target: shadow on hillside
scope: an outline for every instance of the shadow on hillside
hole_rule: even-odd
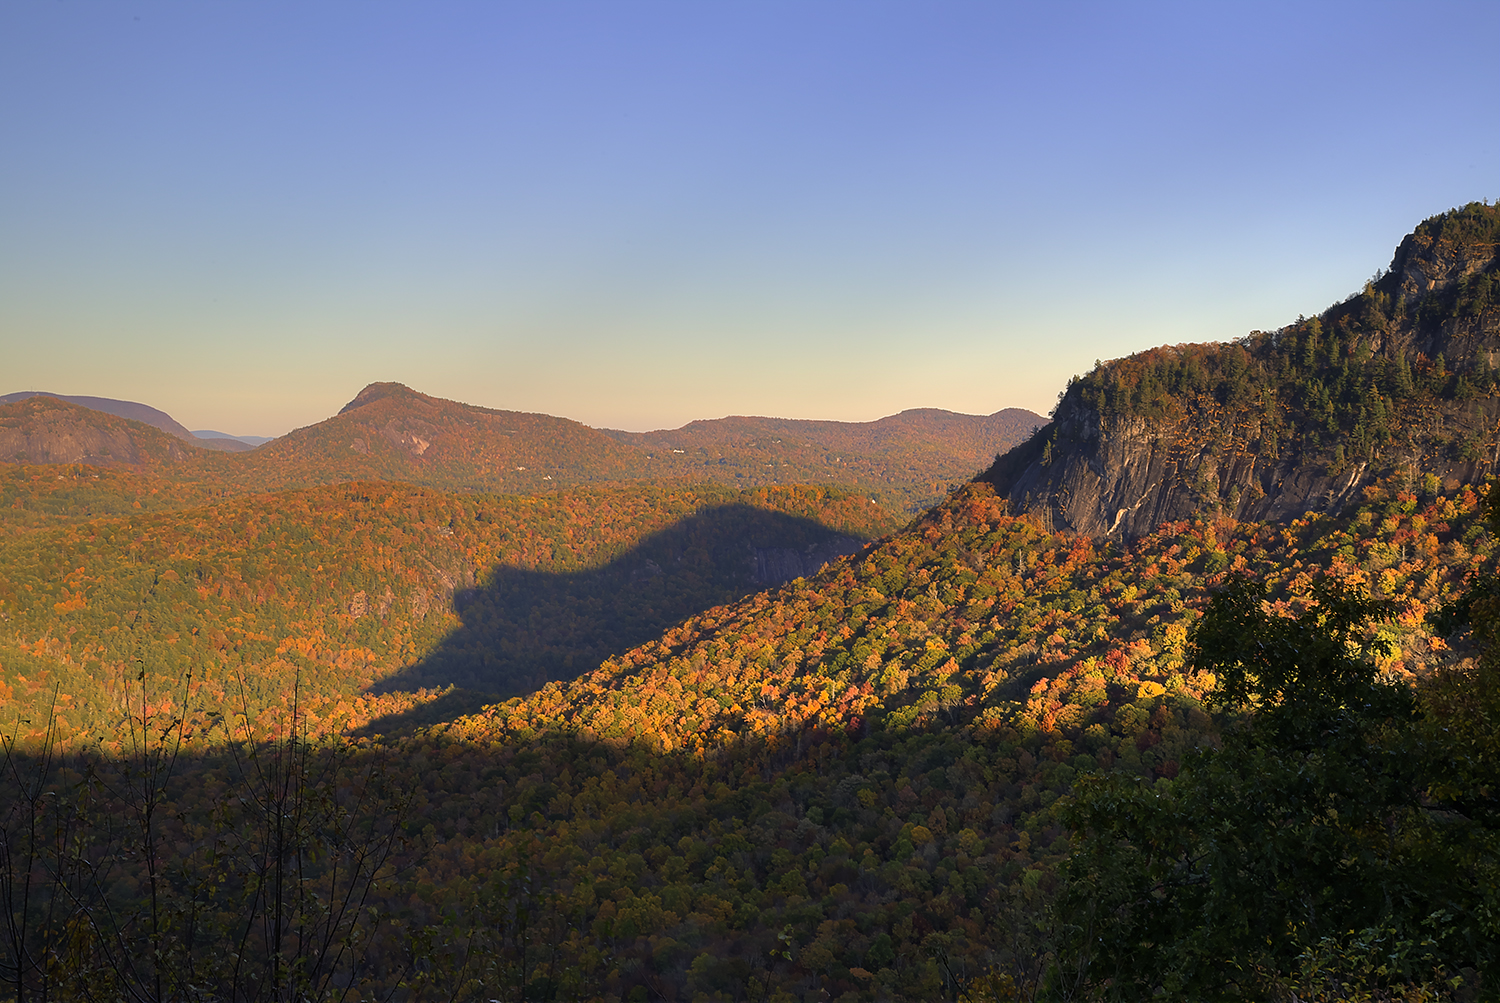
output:
[[[666,629],[703,610],[814,572],[831,558],[856,552],[863,542],[811,520],[738,503],[706,509],[646,538],[624,554],[600,568],[559,574],[505,566],[495,567],[485,585],[453,593],[453,604],[462,624],[418,662],[369,688],[374,694],[457,687],[443,696],[407,712],[376,719],[360,733],[389,735],[454,718],[501,699],[531,693],[553,680],[570,680],[597,667],[605,659],[660,636]]]

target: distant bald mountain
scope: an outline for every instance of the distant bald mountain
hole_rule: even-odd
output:
[[[250,450],[254,446],[233,437],[219,438],[215,436],[204,438],[187,429],[165,412],[141,403],[93,396],[56,394],[51,392],[23,391],[0,396],[0,404],[12,403],[39,396],[49,397],[79,405],[94,411],[141,422],[203,448],[234,452]]]
[[[377,383],[367,386],[334,417],[291,432],[257,449],[246,462],[269,487],[302,486],[351,479],[401,481],[453,490],[477,490],[530,493],[567,485],[646,477],[651,474],[644,455],[579,422],[547,415],[489,409],[425,395],[398,383]]]

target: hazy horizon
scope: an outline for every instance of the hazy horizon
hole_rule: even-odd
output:
[[[843,419],[804,418],[794,415],[769,415],[726,414],[694,418],[675,426],[639,429],[625,429],[608,426],[588,426],[606,431],[621,431],[638,433],[665,432],[673,431],[693,422],[733,419],[756,419],[778,421],[847,421]],[[122,398],[108,398],[101,394],[68,394],[54,389],[42,390],[28,390],[9,391],[0,395],[0,402],[17,393],[48,395],[70,398],[81,398],[90,397],[155,407],[150,401],[127,400]],[[229,432],[211,429],[190,429],[193,435],[203,438],[223,437],[244,440],[258,439],[269,441],[305,426],[296,426],[276,435],[264,436],[251,433]],[[869,419],[855,419],[850,423],[871,423],[893,417],[911,411],[937,410],[963,417],[988,417],[1013,408],[1000,408],[995,411],[982,414],[955,411],[951,409],[914,407]],[[329,414],[310,423],[314,424],[337,416],[340,411],[336,409]],[[175,420],[176,416],[162,408],[155,408]],[[456,401],[456,403],[470,405],[474,402]],[[422,393],[418,386],[408,388]],[[553,415],[553,417],[569,417],[565,415]]]

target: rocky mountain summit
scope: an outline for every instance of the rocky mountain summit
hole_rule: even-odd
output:
[[[1500,458],[1500,380],[1495,369],[1500,343],[1500,206],[1477,202],[1426,221],[1401,242],[1390,265],[1357,294],[1315,316],[1229,343],[1165,346],[1100,365],[1065,388],[1049,423],[980,476],[1008,500],[1013,512],[1033,514],[1048,527],[1098,538],[1135,538],[1165,523],[1213,511],[1244,520],[1281,520],[1310,511],[1339,512],[1374,481],[1394,477],[1413,487],[1473,481],[1493,471]]]

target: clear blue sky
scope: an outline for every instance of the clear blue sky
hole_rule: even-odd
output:
[[[1070,374],[1157,343],[1228,339],[1312,313],[1356,290],[1421,218],[1500,191],[1500,3],[1216,3],[698,2],[13,2],[0,3],[0,391],[39,389],[142,400],[197,428],[270,435],[329,416],[370,380],[397,380],[437,396],[639,430],[732,413],[866,420],[914,406],[986,413],[1011,405],[1047,411]]]

